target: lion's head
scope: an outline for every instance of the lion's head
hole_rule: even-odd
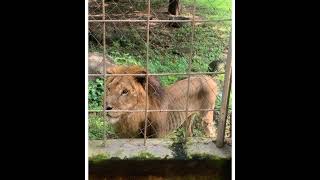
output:
[[[111,76],[107,78],[106,83],[106,91],[107,89],[106,98],[106,110],[141,110],[145,109],[146,92],[145,89],[146,77],[144,76],[124,75],[126,76]],[[107,69],[107,73],[112,74],[146,74],[147,72],[144,68],[137,66],[115,66]],[[127,119],[129,115],[135,114],[136,116],[139,112],[123,112],[108,112],[107,115],[108,118],[111,123],[116,123],[122,119]],[[159,81],[153,77],[149,77],[148,82],[149,88],[149,94],[161,96],[161,87]]]

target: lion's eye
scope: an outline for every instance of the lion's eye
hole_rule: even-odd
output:
[[[127,95],[128,94],[128,90],[126,89],[124,90],[123,90],[121,94],[123,95]]]

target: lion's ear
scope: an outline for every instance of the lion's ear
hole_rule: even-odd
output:
[[[113,67],[110,67],[106,68],[106,73],[109,74],[114,74],[114,72],[115,68]]]
[[[144,86],[146,81],[146,76],[136,76],[135,78],[137,81],[138,82]],[[143,70],[136,72],[136,74],[144,74],[148,73],[144,70]]]

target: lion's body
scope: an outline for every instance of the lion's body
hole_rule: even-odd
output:
[[[150,137],[163,137],[168,133],[180,127],[183,123],[187,123],[188,130],[187,132],[189,137],[192,132],[192,114],[199,112],[192,110],[201,109],[214,109],[217,91],[217,86],[214,80],[208,76],[191,76],[190,79],[188,109],[188,115],[184,112],[171,112],[167,111],[161,112],[148,112],[147,115],[148,122],[147,127],[147,135]],[[111,110],[144,110],[146,107],[146,96],[145,85],[146,81],[144,77],[122,76],[120,77],[114,76],[108,78],[106,84],[109,91],[106,97],[106,105]],[[149,76],[148,81],[148,110],[187,110],[188,79],[180,80],[171,86],[166,88],[162,88],[158,80],[154,76]],[[143,135],[145,124],[145,112],[109,112],[108,115],[109,119],[115,126],[120,137],[135,137]],[[211,137],[215,136],[213,116],[213,111],[199,111],[200,115],[203,121],[204,129],[207,136]],[[140,67],[134,66],[129,67],[113,67],[108,70],[109,73],[122,74],[144,74],[147,72]],[[124,88],[127,93],[124,93]]]

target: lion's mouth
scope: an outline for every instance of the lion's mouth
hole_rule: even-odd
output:
[[[110,122],[111,124],[112,122],[112,124],[117,122],[120,118],[120,116],[112,116],[109,114],[106,115],[106,116]]]
[[[118,118],[120,116],[111,116],[110,114],[106,114],[107,117],[110,118]]]

